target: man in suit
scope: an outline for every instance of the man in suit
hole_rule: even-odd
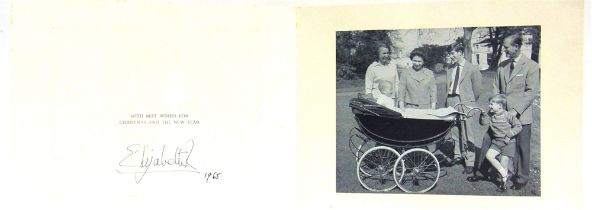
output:
[[[477,107],[477,101],[480,95],[481,89],[481,82],[482,78],[481,73],[477,65],[472,64],[464,59],[464,47],[460,44],[456,43],[448,46],[448,51],[452,64],[447,71],[447,90],[446,106],[454,107],[457,104],[461,103],[473,107]],[[450,133],[450,137],[455,142],[454,153],[454,157],[452,161],[447,161],[444,165],[453,165],[459,163],[462,159],[465,164],[465,168],[462,174],[469,174],[473,173],[475,160],[475,153],[474,144],[478,127],[478,117],[469,117],[465,122],[454,127]],[[457,110],[464,113],[468,112],[467,107],[456,106]],[[464,155],[461,155],[461,146],[463,149]],[[463,141],[459,141],[461,134]]]
[[[510,58],[499,64],[496,77],[494,78],[493,89],[493,94],[505,94],[507,98],[507,109],[509,113],[517,116],[522,124],[522,131],[517,135],[516,152],[514,159],[515,178],[514,183],[511,189],[518,190],[522,188],[528,183],[529,177],[530,146],[531,130],[531,125],[533,121],[533,113],[532,104],[539,91],[540,71],[540,67],[536,62],[521,54],[520,50],[522,43],[522,37],[518,33],[505,38],[503,44],[506,55]],[[482,146],[481,155],[489,146],[491,140],[485,135]],[[484,158],[480,157],[478,163],[481,164]]]

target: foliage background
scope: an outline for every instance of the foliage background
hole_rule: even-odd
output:
[[[396,62],[403,62],[408,59],[403,51],[403,46],[400,44],[403,40],[401,30],[366,30],[364,31],[342,31],[336,32],[336,44],[337,80],[350,80],[363,79],[367,66],[377,59],[376,52],[378,45],[386,45],[390,47],[391,51],[391,55]],[[512,34],[527,34],[532,35],[532,39],[525,40],[525,43],[532,44],[532,50],[531,59],[538,62],[540,46],[540,26],[508,26],[504,27],[484,27],[487,33],[475,35],[472,33],[478,28],[468,27],[457,29],[448,29],[462,31],[461,35],[453,41],[457,43],[463,43],[465,47],[465,57],[470,60],[474,45],[478,44],[492,49],[488,59],[489,70],[495,70],[502,56],[502,43],[504,38]],[[431,31],[447,29],[419,29],[418,37],[416,38],[418,43],[427,43],[419,45],[416,49],[421,49],[426,53],[427,57],[425,64],[427,68],[436,72],[440,72],[444,69],[445,57],[444,57],[448,44],[434,44],[430,43],[430,36],[420,36],[423,34],[429,34]],[[406,65],[397,65],[401,67]]]

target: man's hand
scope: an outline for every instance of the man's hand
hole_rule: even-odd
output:
[[[503,141],[505,141],[503,142],[507,145],[508,143],[509,145],[510,137],[506,136]]]
[[[487,116],[487,112],[483,111],[480,112],[480,117],[482,118],[486,118]]]
[[[513,109],[512,108],[509,112],[510,115],[517,116],[518,113]]]
[[[480,120],[484,121],[487,120],[487,113],[483,111],[480,113]]]

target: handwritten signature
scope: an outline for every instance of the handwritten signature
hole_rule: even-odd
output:
[[[172,151],[167,145],[157,148],[153,148],[147,145],[135,144],[130,145],[126,148],[129,153],[119,162],[119,166],[123,169],[117,169],[117,173],[133,173],[135,176],[135,181],[139,184],[147,173],[168,172],[187,172],[200,174],[201,172],[191,164],[189,160],[194,148],[195,144],[193,140],[188,140],[182,145],[178,146]],[[208,172],[203,176],[207,183],[210,179],[219,179],[222,173],[214,172]]]

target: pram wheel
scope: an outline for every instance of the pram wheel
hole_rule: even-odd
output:
[[[396,173],[393,174],[394,179],[399,188],[408,193],[424,193],[431,189],[436,184],[440,174],[440,167],[437,159],[432,153],[424,149],[418,148],[414,148],[403,153],[399,159],[395,162]]]
[[[398,152],[392,148],[384,146],[378,146],[370,149],[363,154],[360,158],[357,165],[357,173],[358,179],[362,186],[367,189],[374,192],[385,192],[394,189],[397,185],[394,179],[393,172],[394,166],[396,161],[400,156]],[[403,169],[398,171],[404,171]]]

